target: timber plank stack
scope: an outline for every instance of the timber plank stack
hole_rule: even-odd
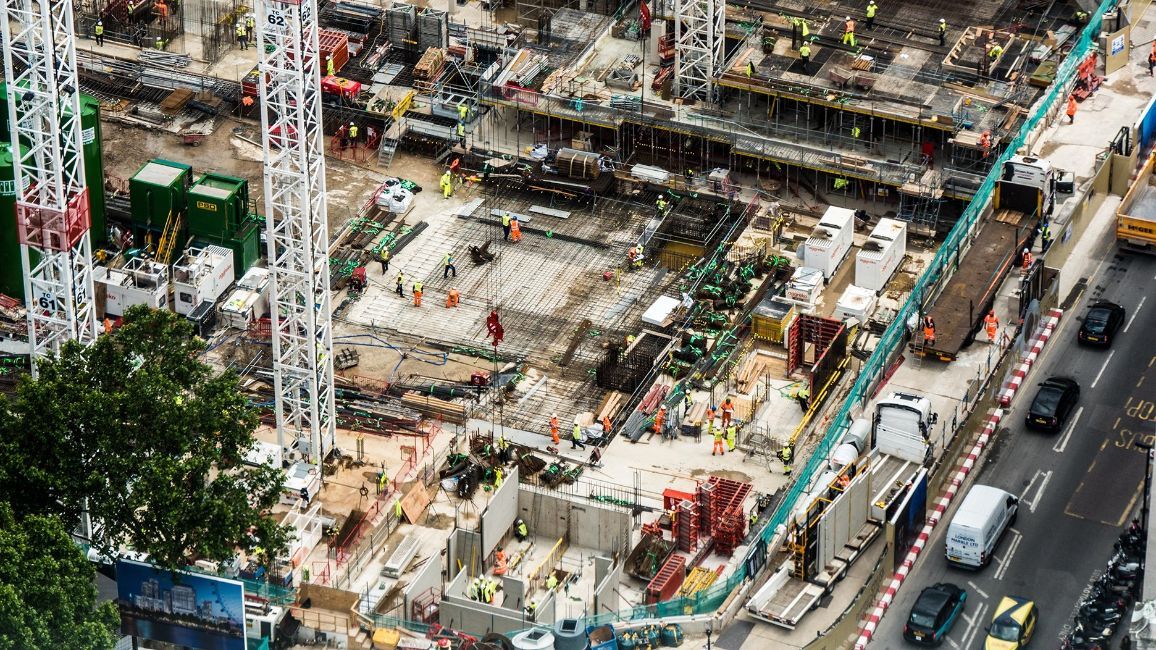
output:
[[[413,391],[405,393],[400,400],[404,405],[428,416],[439,417],[446,422],[463,425],[466,421],[466,411],[464,405],[419,394]]]

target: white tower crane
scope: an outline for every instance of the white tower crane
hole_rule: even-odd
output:
[[[676,45],[675,75],[676,93],[680,97],[694,97],[707,101],[713,101],[712,90],[714,76],[718,66],[722,65],[724,60],[726,1],[722,0],[675,0],[675,23]]]
[[[285,447],[284,433],[288,427],[301,443],[307,436],[309,461],[319,464],[335,442],[333,366],[327,226],[325,166],[321,120],[317,0],[265,0],[257,4],[257,47],[260,59],[260,84],[268,256],[272,280],[272,337],[277,433],[283,454]]]
[[[59,351],[63,344],[73,339],[87,346],[97,338],[92,271],[89,200],[84,173],[82,133],[71,0],[1,0],[0,5],[0,33],[8,95],[7,99],[17,195],[16,214],[23,269],[33,373],[40,358]]]

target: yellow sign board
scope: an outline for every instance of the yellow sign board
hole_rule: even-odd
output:
[[[201,209],[214,212],[218,210],[218,208],[216,204],[209,202],[197,200],[196,205],[197,209]]]
[[[414,90],[409,90],[403,97],[394,107],[391,114],[394,120],[400,119],[412,106],[416,93]]]

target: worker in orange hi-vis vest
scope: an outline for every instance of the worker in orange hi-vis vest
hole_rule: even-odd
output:
[[[653,431],[658,434],[662,434],[666,415],[666,407],[661,405],[657,413],[656,413],[653,425]]]
[[[510,242],[519,242],[522,237],[522,233],[520,229],[520,225],[517,218],[512,218],[510,225]]]
[[[995,313],[993,308],[984,318],[985,331],[990,342],[994,343],[998,334],[999,320]]]
[[[1033,261],[1033,257],[1029,249],[1030,248],[1025,247],[1022,252],[1021,256],[1022,260],[1022,270],[1025,275],[1029,271]]]
[[[420,307],[422,302],[423,288],[423,282],[418,281],[413,284],[413,303],[415,307]]]
[[[459,307],[460,294],[457,289],[451,289],[448,293],[446,303],[447,308],[455,307]]]
[[[723,403],[721,408],[722,414],[722,427],[725,428],[731,421],[734,409],[734,405],[731,398],[727,397]]]
[[[725,455],[725,449],[723,440],[724,432],[722,427],[715,429],[712,422],[708,423],[708,433],[713,435],[712,457],[717,454]]]
[[[1076,99],[1074,95],[1070,95],[1067,102],[1066,113],[1069,119],[1069,124],[1074,123],[1074,117],[1077,111],[1077,104]]]
[[[608,415],[604,415],[601,421],[604,431],[604,436],[609,437],[611,430],[611,420]]]
[[[555,412],[550,419],[549,423],[550,433],[554,444],[557,445],[560,443],[559,428],[559,422],[557,414]]]

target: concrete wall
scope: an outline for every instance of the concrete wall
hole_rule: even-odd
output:
[[[593,611],[598,614],[618,611],[621,607],[620,599],[618,590],[621,582],[624,565],[622,561],[615,562],[611,557],[596,556],[594,559],[595,563],[595,587],[593,601]]]
[[[576,501],[560,494],[549,493],[531,486],[520,486],[518,501],[519,516],[526,521],[529,529],[534,534],[556,539],[569,535],[569,545],[599,550],[608,553],[619,551],[628,544],[630,536],[631,518],[629,510],[586,500]]]
[[[482,555],[488,557],[499,544],[505,535],[510,532],[513,523],[518,514],[518,503],[519,481],[517,465],[515,466],[498,490],[494,492],[486,508],[481,515],[481,537]]]
[[[511,593],[504,596],[502,607],[470,600],[465,595],[465,589],[471,578],[466,571],[461,571],[447,588],[439,608],[439,622],[443,625],[480,636],[493,632],[504,633],[521,630],[537,624],[553,625],[556,605],[552,593],[538,604],[534,619],[529,618],[520,604],[520,600]]]
[[[448,540],[447,564],[449,574],[454,574],[463,570],[475,575],[481,572],[483,558],[480,552],[481,544],[481,538],[478,533],[463,529],[459,529],[452,532]]]
[[[443,564],[443,557],[440,552],[430,554],[425,564],[414,576],[404,590],[404,614],[406,618],[410,617],[412,610],[412,603],[432,588],[436,592],[440,592],[442,586]]]

